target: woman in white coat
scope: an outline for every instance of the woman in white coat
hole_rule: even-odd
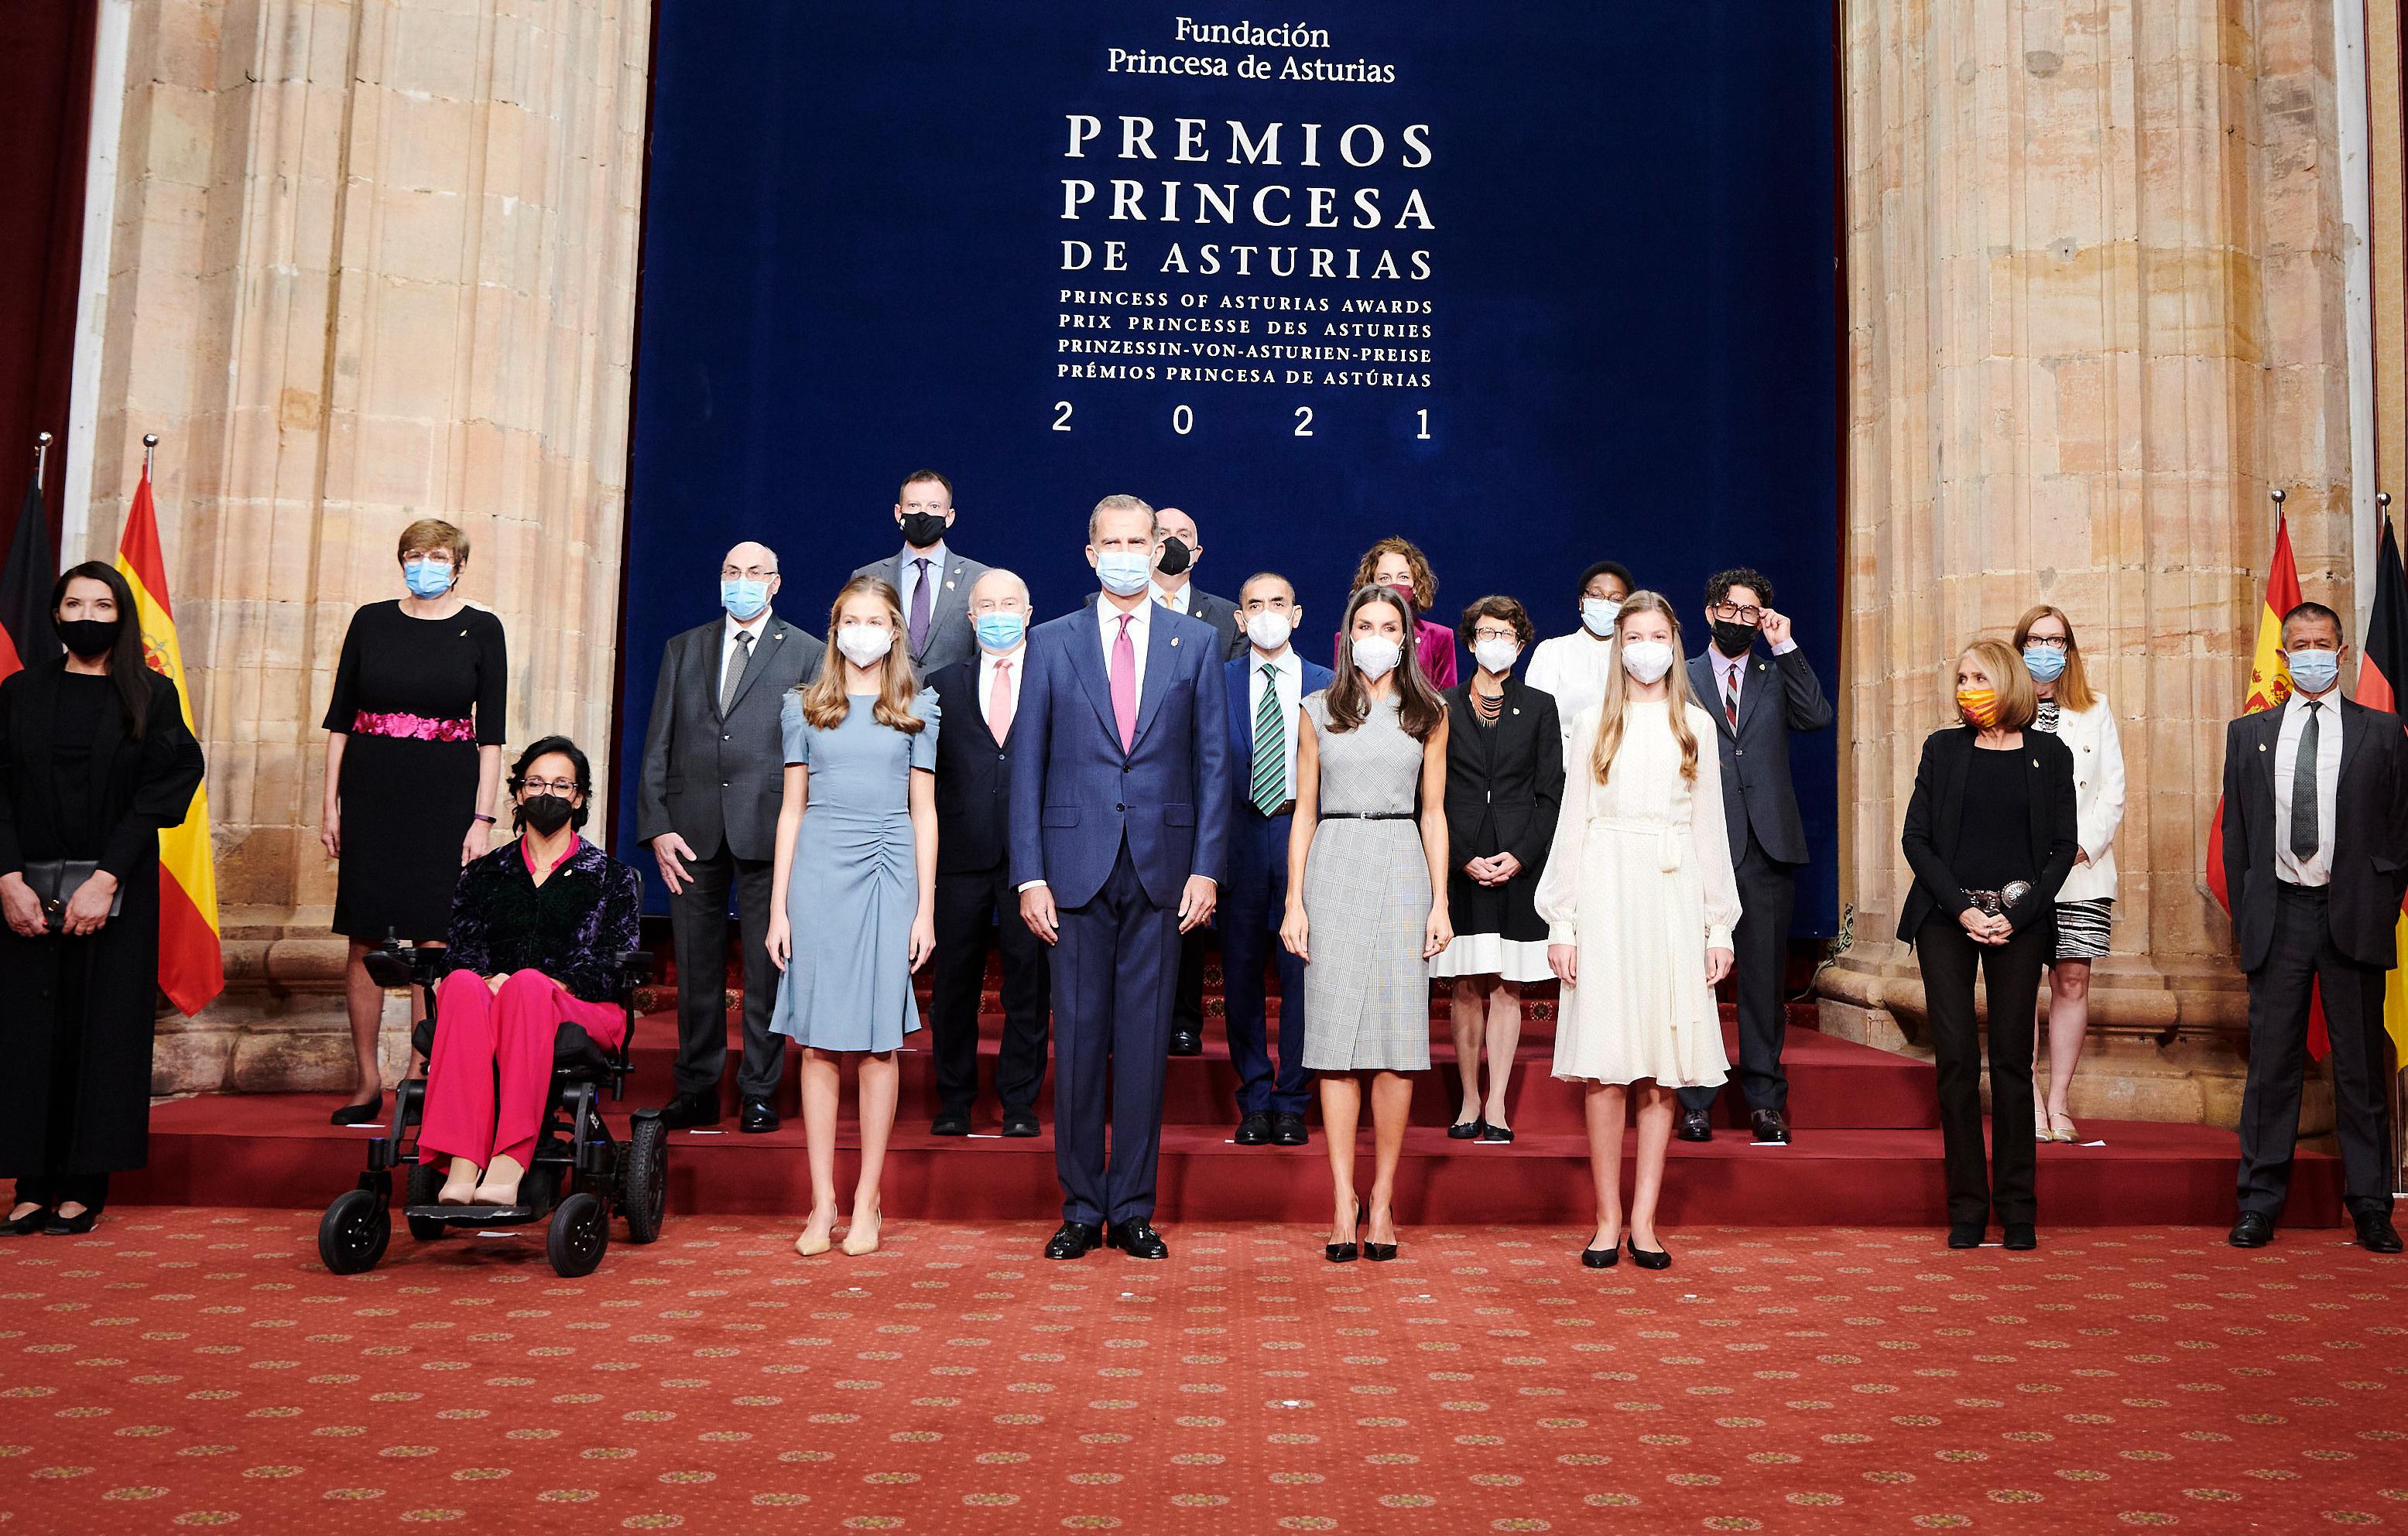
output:
[[[2077,1142],[2081,1133],[2068,1112],[2068,1092],[2086,1032],[2091,963],[2108,953],[2116,879],[2113,845],[2124,813],[2125,774],[2116,727],[2107,700],[2091,688],[2069,618],[2054,605],[2039,604],[2023,615],[2013,640],[2033,679],[2040,704],[2034,728],[2054,732],[2069,747],[2073,761],[2079,853],[2056,902],[2057,941],[2044,1003],[2049,1070],[2047,1092],[2035,1095],[2036,1137],[2065,1143]]]

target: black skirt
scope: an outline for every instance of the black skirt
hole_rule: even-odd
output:
[[[464,842],[474,815],[480,747],[473,742],[439,742],[356,734],[349,738],[341,761],[341,854],[332,932],[376,944],[392,932],[406,940],[441,941],[448,931]]]

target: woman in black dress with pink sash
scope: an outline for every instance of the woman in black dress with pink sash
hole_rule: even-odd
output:
[[[382,1083],[377,1056],[382,993],[366,974],[364,956],[389,937],[439,945],[446,935],[460,869],[488,850],[501,774],[507,703],[507,656],[503,628],[494,613],[466,605],[457,586],[468,556],[467,539],[456,527],[423,519],[404,531],[397,550],[408,596],[359,608],[347,631],[323,725],[329,733],[322,839],[340,866],[332,929],[351,939],[345,989],[357,1062],[355,1092],[331,1117],[337,1124],[369,1123],[380,1118]]]

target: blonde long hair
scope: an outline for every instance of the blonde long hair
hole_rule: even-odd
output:
[[[1605,785],[1623,737],[1628,699],[1627,675],[1622,664],[1623,626],[1637,613],[1660,613],[1670,626],[1674,661],[1665,678],[1670,727],[1682,752],[1682,778],[1695,783],[1699,748],[1698,739],[1686,715],[1693,697],[1688,686],[1685,658],[1682,655],[1681,626],[1677,614],[1665,596],[1651,590],[1640,590],[1626,599],[1616,616],[1597,737],[1590,766],[1596,783]]]
[[[873,595],[882,603],[896,638],[895,645],[880,662],[881,683],[872,707],[874,720],[909,735],[918,733],[924,722],[911,709],[920,686],[903,638],[906,633],[899,595],[892,585],[876,576],[861,576],[851,578],[837,595],[830,611],[825,654],[818,676],[798,688],[804,718],[815,729],[829,730],[839,726],[849,715],[850,702],[846,682],[846,661],[837,644],[838,625],[847,601],[858,595]]]
[[[2066,665],[2055,685],[2054,696],[2061,709],[2072,714],[2089,709],[2097,701],[2097,694],[2086,680],[2086,671],[2075,637],[2074,626],[2063,610],[2048,603],[2032,606],[2017,622],[2012,643],[2018,659],[2028,641],[2031,626],[2043,617],[2055,617],[2064,628]]]

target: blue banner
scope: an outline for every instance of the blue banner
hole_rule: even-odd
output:
[[[1109,491],[1183,508],[1199,523],[1198,586],[1229,597],[1258,568],[1290,575],[1308,612],[1299,643],[1326,647],[1362,548],[1391,533],[1416,540],[1440,576],[1439,621],[1490,591],[1520,596],[1547,635],[1573,628],[1581,567],[1612,557],[1675,602],[1690,653],[1703,647],[1702,581],[1727,564],[1765,570],[1828,690],[1835,690],[1839,619],[1833,106],[1829,7],[1718,0],[1641,5],[1545,0],[1492,7],[1338,1],[1289,18],[1100,0],[1005,7],[912,0],[844,7],[724,0],[661,8],[654,79],[629,518],[620,794],[626,808],[664,641],[714,616],[717,559],[738,538],[762,538],[782,557],[781,613],[818,633],[845,575],[900,548],[891,512],[904,474],[933,466],[957,482],[954,551],[1025,575],[1041,618],[1068,609],[1093,585],[1081,553],[1086,510]],[[1829,932],[1836,922],[1834,741],[1830,732],[1797,743],[1798,781],[1815,866],[1800,888],[1799,931]]]

